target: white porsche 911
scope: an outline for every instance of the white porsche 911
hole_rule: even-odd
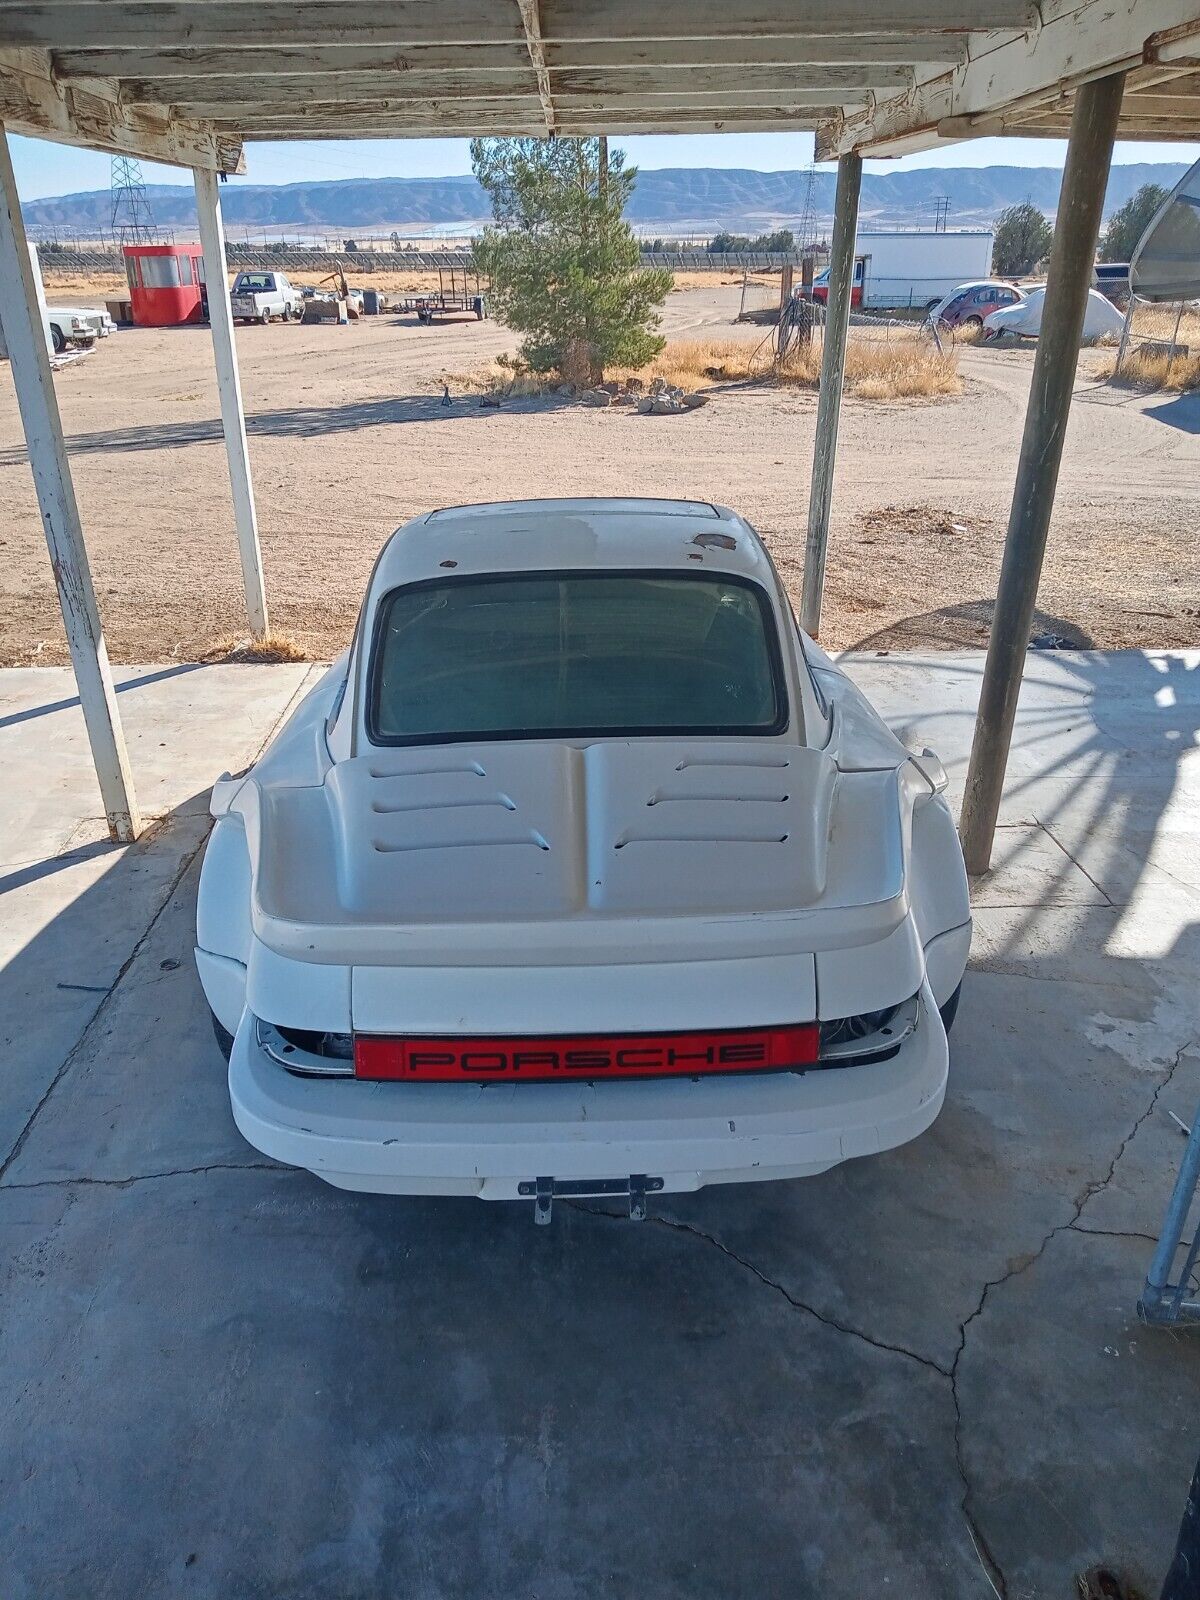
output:
[[[196,963],[228,1061],[233,1117],[256,1149],[349,1190],[532,1199],[543,1222],[556,1195],[628,1195],[631,1215],[644,1215],[646,1194],[809,1174],[913,1139],[938,1116],[947,1083],[948,1039],[971,941],[967,880],[937,757],[904,748],[846,676],[796,627],[784,589],[757,534],[731,511],[700,502],[583,499],[492,504],[435,511],[394,533],[375,565],[353,641],[249,772],[217,781],[198,901]]]

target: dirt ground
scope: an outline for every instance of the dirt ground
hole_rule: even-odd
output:
[[[816,396],[761,387],[719,388],[706,408],[675,418],[597,411],[557,398],[513,401],[497,412],[464,395],[442,406],[441,376],[469,370],[515,344],[505,329],[471,320],[428,328],[383,316],[343,327],[282,325],[238,329],[239,354],[273,626],[315,658],[332,655],[347,639],[373,558],[392,528],[436,505],[522,496],[642,493],[711,499],[737,508],[763,532],[794,596],[799,595]],[[246,630],[208,331],[124,330],[55,378],[110,652],[116,661],[192,659]],[[843,411],[822,640],[830,646],[933,647],[985,642],[1033,360],[1030,349],[961,349],[964,393],[930,402],[846,402]],[[1200,395],[1142,395],[1098,383],[1099,351],[1083,355],[1043,580],[1037,631],[1068,643],[1106,647],[1200,644]],[[0,375],[0,664],[65,660],[63,634],[11,380]],[[739,290],[730,285],[682,289],[667,301],[664,330],[672,337],[762,337],[759,328],[732,329]]]

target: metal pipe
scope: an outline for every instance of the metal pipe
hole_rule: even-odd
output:
[[[837,441],[852,294],[862,158],[853,151],[839,157],[831,247],[828,294],[809,506],[800,625],[815,639],[819,631]]]
[[[136,840],[142,828],[65,445],[48,350],[46,328],[23,222],[6,132],[0,123],[0,312],[37,496],[85,724],[111,837],[122,844]]]
[[[214,171],[193,169],[200,237],[204,255],[206,288],[222,422],[230,478],[247,613],[253,637],[263,639],[269,632],[267,605],[230,300],[224,236],[217,177]]]
[[[968,873],[979,874],[988,870],[1023,670],[1066,431],[1109,168],[1122,99],[1123,72],[1079,85],[1076,96],[1018,469],[964,795],[960,831]]]

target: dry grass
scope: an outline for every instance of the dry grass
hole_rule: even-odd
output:
[[[251,639],[225,636],[213,641],[193,658],[207,662],[219,662],[273,664],[303,662],[310,659],[310,654],[287,633],[273,632],[260,639]]]
[[[670,340],[661,354],[638,375],[646,379],[658,377],[686,389],[700,389],[728,381],[762,381],[815,390],[820,384],[821,342],[794,346],[782,364],[773,364],[769,344],[755,346],[741,340]],[[890,400],[957,395],[963,388],[953,350],[940,354],[930,340],[904,334],[887,340],[851,338],[847,351],[846,392],[863,400]],[[617,371],[610,375],[618,378],[633,375]]]
[[[52,305],[68,301],[86,305],[98,302],[102,305],[106,299],[127,298],[129,292],[124,273],[63,273],[54,271],[43,263],[43,279],[48,303]]]
[[[713,339],[669,340],[661,354],[642,369],[611,368],[605,377],[621,382],[635,377],[648,385],[655,377],[686,391],[704,390],[725,382],[756,382],[816,390],[820,386],[821,342],[794,347],[782,364],[774,364],[769,343]],[[846,392],[858,399],[884,401],[957,395],[963,391],[954,350],[939,354],[932,342],[913,333],[882,340],[851,338],[847,351]],[[462,372],[445,372],[432,381],[436,388],[448,383],[452,393],[514,398],[547,393],[556,387],[558,378],[529,373],[502,359]]]
[[[1129,347],[1119,375],[1115,375],[1116,357],[1099,370],[1099,377],[1112,378],[1123,386],[1181,392],[1200,388],[1200,310],[1188,307],[1177,323],[1178,306],[1139,306],[1134,312]],[[1166,349],[1143,349],[1138,346],[1145,341],[1156,341],[1168,347],[1173,341],[1188,351],[1171,357]]]

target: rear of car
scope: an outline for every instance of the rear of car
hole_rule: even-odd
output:
[[[945,1089],[948,1046],[939,1008],[953,1000],[970,940],[964,875],[936,764],[911,759],[827,659],[811,667],[766,553],[744,522],[712,507],[632,500],[472,508],[422,519],[397,535],[376,567],[352,650],[300,710],[252,775],[218,784],[198,912],[197,958],[210,1004],[233,1038],[229,1086],[237,1125],[255,1147],[350,1189],[551,1200],[558,1193],[646,1193],[806,1173],[910,1139],[935,1117]]]
[[[951,330],[960,329],[977,331],[983,327],[985,319],[997,310],[1019,304],[1024,298],[1023,292],[1013,285],[990,281],[960,285],[930,310],[927,318],[934,326]]]

